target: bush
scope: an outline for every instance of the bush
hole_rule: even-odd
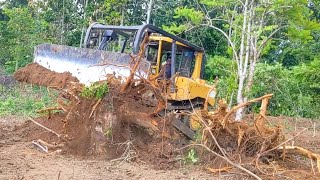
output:
[[[297,67],[292,70],[285,68],[279,64],[272,64],[274,65],[259,63],[256,68],[255,75],[254,84],[249,96],[252,98],[261,96],[268,93],[274,93],[273,99],[271,98],[269,106],[269,112],[273,115],[299,116],[313,118],[319,118],[320,114],[319,110],[320,108],[320,104],[317,100],[317,96],[320,94],[315,93],[310,85],[307,82],[303,83],[299,77],[301,73],[297,73],[297,70],[301,71],[301,68]],[[255,110],[258,110],[259,106],[255,106]]]
[[[218,99],[225,98],[228,102],[235,93],[236,95],[237,83],[237,73],[236,75],[237,67],[236,62],[232,60],[222,56],[214,56],[208,58],[206,67],[205,72],[205,79],[209,81],[209,82],[213,82],[216,79],[218,79],[217,92],[217,97]]]
[[[109,90],[108,86],[106,82],[102,82],[102,83],[97,82],[95,83],[94,83],[89,86],[84,88],[80,94],[83,97],[90,98],[94,98],[99,99],[103,98],[105,94],[109,92]]]

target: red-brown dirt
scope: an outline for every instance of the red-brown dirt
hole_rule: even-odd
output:
[[[184,179],[252,179],[244,174],[233,170],[228,173],[224,172],[211,174],[202,167],[203,163],[199,166],[187,166],[182,164],[173,169],[165,169],[159,170],[152,165],[153,162],[147,162],[139,161],[128,163],[119,161],[115,162],[108,161],[103,158],[71,156],[52,151],[48,153],[43,153],[30,143],[35,140],[40,136],[44,136],[51,137],[52,142],[56,141],[56,136],[51,133],[44,130],[40,127],[35,125],[31,121],[17,117],[2,117],[0,120],[0,179],[59,179],[90,179]],[[295,140],[295,144],[303,145],[305,147],[310,147],[319,153],[320,137],[319,131],[320,127],[319,120],[314,120],[298,118],[296,124],[293,118],[287,117],[268,117],[272,123],[279,122],[285,125],[286,137],[289,138],[298,132],[303,128],[309,128]],[[260,176],[264,179],[317,179],[317,176],[312,175],[310,161],[297,155],[295,158],[278,164],[272,164],[277,166],[278,171],[282,172],[280,176]],[[316,132],[314,137],[313,135],[314,131],[312,126],[310,126],[311,122],[316,124]],[[47,120],[43,119],[43,123],[47,122],[48,126],[54,119]],[[296,130],[292,128],[295,123],[298,127]],[[224,161],[214,160],[218,164]],[[154,158],[154,162],[159,161],[159,158]],[[166,161],[161,163],[168,166]],[[176,156],[176,159],[181,158],[181,156]]]
[[[79,82],[77,78],[73,77],[70,72],[61,73],[57,73],[49,70],[35,63],[32,63],[20,69],[14,75],[14,77],[17,81],[24,82],[47,87],[60,89],[65,88],[69,88],[71,87],[73,83],[75,83]]]
[[[36,121],[62,135],[61,139],[49,132],[43,132],[43,129],[39,128],[28,136],[32,139],[40,139],[51,144],[63,144],[62,152],[66,154],[71,154],[77,156],[92,156],[110,159],[120,158],[128,147],[134,152],[123,160],[136,159],[149,162],[153,162],[155,168],[163,169],[172,168],[178,166],[173,159],[173,146],[170,146],[172,140],[160,136],[161,119],[152,115],[155,107],[150,107],[144,104],[138,89],[142,89],[138,86],[134,87],[127,92],[120,94],[119,80],[112,77],[108,79],[109,85],[109,92],[105,97],[100,100],[80,96],[79,92],[83,86],[73,77],[68,73],[55,73],[36,64],[32,64],[16,72],[15,76],[19,81],[56,88],[62,90],[57,103],[65,110],[57,112],[48,118],[38,118]],[[168,127],[165,133],[172,134],[172,127]],[[40,75],[45,77],[39,82]],[[163,160],[160,161],[156,160],[158,157]],[[170,162],[171,166],[163,162]],[[29,123],[28,126],[36,126]],[[158,124],[157,128],[154,124]]]

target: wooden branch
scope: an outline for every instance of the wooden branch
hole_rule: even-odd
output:
[[[89,116],[89,120],[91,118],[97,107],[101,101],[101,97],[93,106],[91,112]]]
[[[293,151],[297,150],[295,151],[302,155],[316,161],[317,163],[318,174],[319,172],[320,174],[320,155],[312,152],[311,151],[301,147],[297,146],[282,146],[277,149],[279,150],[283,150],[287,151],[288,150]]]
[[[256,119],[254,125],[257,131],[258,133],[259,131],[260,136],[265,137],[266,133],[271,131],[270,129],[266,127],[265,122],[266,118],[267,108],[269,98],[265,98],[263,99],[262,100],[260,110],[259,116]]]
[[[37,125],[50,132],[56,135],[57,135],[60,139],[61,135],[50,129],[46,127],[32,119],[33,118],[28,117],[28,119]]]
[[[192,144],[188,145],[182,148],[184,148],[192,146],[198,146],[202,147],[213,154],[225,160],[230,164],[235,167],[245,172],[251,176],[258,180],[262,180],[261,178],[252,172],[238,164],[235,163],[225,156],[221,155],[218,153],[212,150],[206,146],[202,144]]]
[[[261,97],[254,99],[248,101],[243,103],[239,104],[231,109],[227,114],[222,121],[223,126],[225,129],[225,126],[229,117],[234,113],[240,108],[244,107],[252,103],[260,101],[263,99],[268,98],[270,98],[274,95],[272,94],[269,94],[265,95]]]
[[[132,69],[131,70],[130,75],[127,79],[127,80],[123,86],[121,88],[120,92],[123,93],[127,88],[131,82],[134,77],[136,71],[137,71],[141,61],[144,55],[145,48],[144,46],[148,40],[148,34],[146,34],[140,46],[140,50],[138,55],[138,59],[136,60],[134,65]],[[132,57],[132,60],[136,59]]]
[[[300,134],[306,130],[308,129],[306,128],[304,128],[304,129],[299,132],[299,133],[292,137],[279,144],[275,147],[266,151],[262,152],[262,153],[257,155],[257,159],[263,155],[268,153],[272,151],[277,149],[285,144],[290,141],[294,139],[300,135]]]

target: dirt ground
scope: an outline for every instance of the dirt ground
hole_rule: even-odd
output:
[[[29,135],[31,134],[30,124],[31,122],[21,118],[15,117],[4,117],[0,119],[0,179],[152,179],[240,179],[247,179],[248,177],[240,173],[231,173],[211,174],[199,166],[182,166],[165,170],[160,170],[150,164],[146,164],[142,161],[129,163],[125,162],[113,162],[103,159],[96,159],[59,154],[59,152],[52,152],[47,154],[40,151],[32,145]],[[270,124],[279,123],[284,127],[288,138],[296,134],[304,128],[308,128],[302,134],[295,139],[294,144],[303,146],[315,152],[320,153],[320,125],[319,121],[314,121],[307,119],[299,119],[284,117],[269,117]],[[302,167],[306,171],[295,170],[285,171],[282,178],[275,179],[300,179],[304,173],[311,173],[311,167],[308,171],[308,163]],[[302,177],[310,177],[304,179],[317,179],[310,175]],[[287,162],[284,166],[291,166]]]
[[[30,129],[25,124],[25,119],[14,117],[7,117],[5,118],[0,118],[0,179],[152,179],[220,179],[224,176],[237,178],[235,174],[219,176],[209,174],[196,167],[183,167],[171,170],[158,170],[142,162],[135,162],[131,163],[121,162],[111,162],[103,159],[95,160],[97,159],[75,157],[67,155],[63,155],[56,152],[46,154],[46,153],[41,152],[33,146],[29,140]]]

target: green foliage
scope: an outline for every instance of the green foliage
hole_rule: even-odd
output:
[[[234,0],[200,0],[201,3],[206,5],[210,7],[218,7],[225,6],[227,4],[234,2]]]
[[[175,14],[174,18],[187,18],[185,19],[189,20],[196,25],[199,25],[202,21],[204,17],[204,14],[200,11],[196,10],[193,8],[185,8],[187,7],[180,8],[180,7],[175,10]]]
[[[104,136],[107,138],[111,138],[112,136],[112,128],[107,128],[105,131]]]
[[[108,86],[106,82],[101,83],[95,82],[97,83],[94,83],[89,86],[84,88],[82,92],[79,94],[83,97],[90,98],[94,98],[99,99],[103,98],[105,94],[109,92]]]
[[[294,68],[293,71],[294,75],[296,78],[299,84],[301,84],[309,88],[315,93],[320,93],[320,71],[319,73],[320,67],[320,56],[318,57],[317,57],[311,62],[307,64],[303,64]],[[320,97],[320,94],[318,94],[319,95]]]
[[[203,129],[202,128],[198,129],[195,133],[194,137],[194,141],[198,143],[201,143],[203,136],[202,138],[203,133]]]
[[[178,34],[188,29],[188,26],[184,24],[178,25],[178,26],[174,23],[170,26],[165,26],[165,24],[162,28],[166,31],[173,34]]]
[[[199,160],[196,150],[193,148],[192,148],[188,150],[186,155],[185,158],[185,162],[188,163],[194,164],[198,162]]]
[[[190,22],[195,25],[200,25],[203,20],[204,16],[204,14],[200,11],[198,11],[193,8],[180,7],[175,9],[173,18],[177,20],[178,18],[186,23],[177,22],[179,23],[173,22],[169,25],[170,26],[164,25],[162,27],[163,29],[171,33],[175,34],[179,34],[185,31],[189,28],[191,24],[187,22]]]
[[[7,21],[1,21],[0,24],[2,30],[0,32],[0,37],[4,40],[0,42],[0,55],[4,55],[0,59],[0,61],[4,63],[5,67],[8,72],[13,72],[19,68],[24,66],[32,61],[33,53],[34,46],[45,40],[41,38],[44,37],[41,33],[47,28],[48,24],[44,21],[40,19],[35,20],[31,13],[29,9],[25,8],[14,8],[12,9],[4,9],[4,14],[10,19]]]
[[[291,70],[283,68],[279,63],[273,65],[258,63],[255,75],[255,79],[252,91],[250,95],[251,98],[261,96],[268,93],[274,93],[273,99],[271,98],[269,106],[269,111],[271,115],[277,115],[298,116],[316,118],[320,118],[320,112],[317,110],[320,108],[319,97],[319,92],[312,88],[308,82],[302,82],[304,81],[301,77],[301,73],[307,72],[307,69],[298,67]],[[313,78],[315,77],[311,69],[309,78]],[[253,107],[258,111],[259,107]]]
[[[279,11],[281,12],[287,17],[289,26],[288,29],[288,37],[295,41],[301,41],[302,43],[306,43],[312,40],[313,40],[312,32],[317,31],[315,30],[320,30],[320,26],[319,22],[312,17],[312,12],[310,8],[308,8],[308,1],[304,1],[300,0],[301,1],[285,2],[286,5],[290,5],[292,7],[287,10]],[[285,15],[284,13],[283,11],[285,11]]]
[[[205,71],[206,79],[213,82],[216,77],[218,80],[218,86],[217,90],[218,94],[217,95],[218,99],[223,98],[227,99],[225,100],[230,100],[232,95],[237,87],[237,76],[236,72],[237,72],[236,62],[228,58],[226,58],[222,56],[214,56],[208,58],[206,67]]]
[[[105,18],[106,23],[108,24],[115,25],[119,25],[121,22],[121,15],[122,11],[125,11],[125,7],[128,2],[128,0],[106,0],[108,1],[104,1],[104,12],[108,14]]]
[[[17,86],[13,88],[8,88],[0,85],[0,90],[2,94],[0,97],[0,116],[14,115],[21,116],[39,116],[35,111],[48,107],[55,106],[55,102],[57,94],[53,92],[49,93],[45,88],[26,86]]]

